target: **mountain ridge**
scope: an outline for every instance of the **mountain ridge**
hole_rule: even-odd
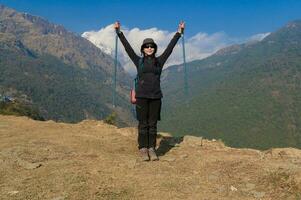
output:
[[[38,105],[45,118],[74,122],[88,117],[100,119],[105,117],[113,112],[118,112],[118,120],[121,124],[132,123],[133,119],[130,109],[130,105],[127,99],[131,78],[119,65],[118,70],[119,83],[117,85],[117,108],[113,109],[111,105],[112,91],[112,79],[114,66],[114,62],[112,58],[104,53],[87,40],[68,31],[62,26],[53,24],[42,18],[28,14],[18,12],[2,5],[0,8],[0,41],[1,53],[0,65],[2,72],[0,76],[0,93],[11,96],[19,94],[13,97],[26,96],[34,104]]]
[[[190,93],[188,97],[184,95],[183,82],[183,66],[178,66],[167,69],[163,82],[165,97],[165,102],[174,102],[163,107],[163,119],[161,125],[163,131],[171,131],[181,135],[188,131],[209,138],[220,138],[228,145],[235,147],[249,147],[263,149],[277,146],[282,147],[289,146],[301,148],[300,104],[301,98],[298,91],[301,87],[300,81],[301,51],[301,25],[299,20],[290,23],[266,37],[261,41],[254,44],[233,46],[203,60],[188,63],[188,77]]]

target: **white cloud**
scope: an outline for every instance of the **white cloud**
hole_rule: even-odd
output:
[[[187,62],[198,59],[202,59],[211,55],[220,49],[230,45],[248,41],[257,41],[262,39],[270,33],[257,34],[246,39],[231,38],[225,32],[220,32],[209,34],[201,32],[189,38],[185,37],[185,46],[186,60]],[[164,50],[175,33],[155,28],[146,29],[142,30],[138,28],[129,29],[123,26],[122,30],[127,39],[137,54],[140,55],[140,47],[144,39],[148,37],[153,38],[158,46],[158,50],[157,55],[160,55]],[[115,40],[115,31],[112,23],[98,31],[89,31],[82,34],[83,37],[89,40],[101,49],[106,53],[114,56]],[[118,58],[125,70],[132,74],[136,74],[136,70],[133,64],[127,55],[120,41],[118,39]],[[176,64],[181,64],[183,61],[181,37],[180,40],[174,49],[174,50],[164,67]]]
[[[249,37],[247,41],[250,42],[257,41],[261,41],[262,40],[269,35],[270,35],[270,32],[266,33],[262,33],[256,34],[250,37]]]

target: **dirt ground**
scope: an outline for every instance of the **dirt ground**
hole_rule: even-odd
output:
[[[198,137],[188,136],[181,138],[174,138],[165,133],[158,134],[158,145],[159,161],[146,162],[140,161],[137,149],[137,130],[133,128],[118,128],[99,121],[86,121],[76,124],[57,123],[50,121],[44,122],[34,121],[24,117],[0,116],[0,199],[32,200],[37,199],[56,200],[79,199],[140,199],[187,199],[196,200],[235,199],[290,200],[301,200],[301,150],[290,148],[261,151],[249,149],[237,149],[224,146],[222,142],[213,140],[209,141]]]

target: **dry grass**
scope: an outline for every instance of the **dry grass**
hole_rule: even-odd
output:
[[[156,162],[140,162],[137,147],[137,132],[135,128],[126,128],[120,129],[99,121],[84,121],[78,124],[69,124],[33,121],[24,117],[0,116],[0,199],[48,199],[52,200],[73,199],[182,199],[237,199],[241,200],[258,199],[300,199],[301,171],[301,166],[297,159],[301,152],[296,149],[280,149],[281,156],[275,156],[279,150],[273,151],[273,156],[249,149],[235,149],[224,146],[220,141],[210,141],[194,137],[174,138],[165,133],[158,137],[160,161]]]

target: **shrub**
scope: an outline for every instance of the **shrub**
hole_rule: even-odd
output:
[[[116,120],[117,118],[117,114],[114,112],[112,113],[105,118],[104,121],[106,123],[112,125],[116,125],[117,124]]]

